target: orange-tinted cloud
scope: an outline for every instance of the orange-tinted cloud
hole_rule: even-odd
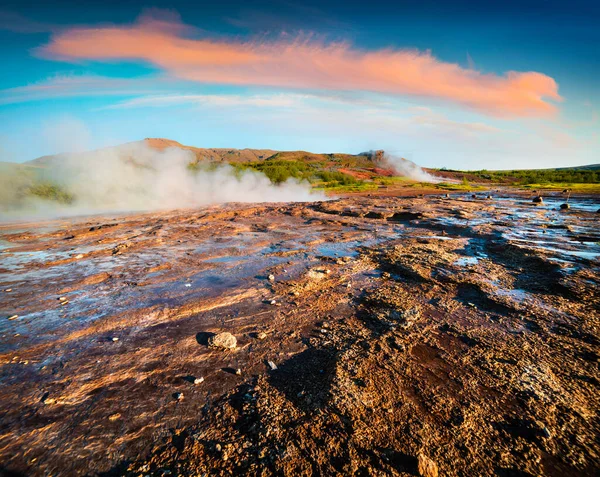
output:
[[[359,90],[398,95],[415,95],[454,102],[492,115],[508,117],[547,116],[555,112],[556,106],[547,100],[561,101],[557,85],[553,78],[537,72],[508,72],[504,75],[485,74],[450,63],[440,61],[427,52],[388,49],[375,51],[362,51],[345,44],[325,44],[308,39],[264,41],[239,41],[189,37],[190,29],[172,17],[158,20],[154,15],[145,15],[132,25],[122,27],[112,26],[67,29],[54,35],[49,43],[38,50],[38,54],[48,58],[68,60],[95,60],[99,61],[126,60],[144,61],[161,68],[178,78],[207,83],[338,90]]]

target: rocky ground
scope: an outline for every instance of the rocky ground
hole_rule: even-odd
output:
[[[295,475],[554,476],[597,475],[600,470],[598,408],[600,400],[598,376],[600,251],[598,200],[572,198],[570,210],[561,211],[559,198],[536,206],[527,198],[473,197],[469,194],[449,197],[357,197],[310,204],[232,204],[199,210],[128,216],[103,217],[0,226],[0,314],[0,475]]]

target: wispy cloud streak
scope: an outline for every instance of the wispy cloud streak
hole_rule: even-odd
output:
[[[395,49],[368,51],[357,49],[345,43],[327,43],[313,40],[310,36],[293,39],[263,40],[251,41],[212,39],[190,28],[172,16],[158,19],[155,13],[140,17],[133,25],[72,28],[55,33],[49,43],[38,49],[36,53],[46,58],[67,61],[141,61],[157,66],[177,78],[205,83],[264,86],[285,88],[345,91],[367,91],[395,95],[412,95],[446,101],[477,110],[497,117],[540,117],[555,114],[556,106],[550,101],[561,101],[557,85],[553,78],[538,72],[523,72],[509,71],[503,75],[486,74],[437,59],[429,52]]]

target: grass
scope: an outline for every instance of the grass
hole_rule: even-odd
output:
[[[373,179],[377,184],[384,185],[396,185],[394,184],[411,185],[409,184],[415,181],[407,177],[403,176],[378,176]]]
[[[361,181],[355,184],[341,185],[332,185],[328,184],[327,186],[319,185],[313,186],[314,190],[318,190],[325,191],[341,193],[348,192],[359,192],[370,191],[379,189],[378,184]]]
[[[64,204],[71,204],[74,200],[74,196],[59,186],[54,184],[46,183],[39,183],[28,187],[27,194],[41,199],[55,201]]]
[[[567,183],[557,182],[555,183],[547,183],[531,184],[523,185],[523,188],[527,189],[556,190],[560,190],[569,189],[573,191],[600,191],[600,183]]]
[[[502,184],[509,183],[512,185],[533,185],[556,184],[600,184],[600,170],[570,169],[547,169],[525,170],[490,171],[486,170],[472,171],[457,171],[445,169],[438,169],[440,172],[444,170],[461,174],[465,177],[468,176],[471,180]]]
[[[432,186],[437,189],[443,190],[454,191],[463,191],[482,190],[487,188],[482,186],[477,185],[473,185],[469,183],[453,183],[441,182],[439,183],[435,183],[431,184],[427,183],[420,183],[423,184],[427,184],[428,186]]]

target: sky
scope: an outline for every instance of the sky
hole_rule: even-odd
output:
[[[162,137],[199,147],[254,148],[356,153],[379,148],[426,166],[462,169],[497,169],[558,167],[600,163],[600,2],[594,0],[412,1],[247,1],[143,3],[134,0],[73,2],[0,0],[0,161],[24,162],[43,155],[101,148],[150,137]]]

